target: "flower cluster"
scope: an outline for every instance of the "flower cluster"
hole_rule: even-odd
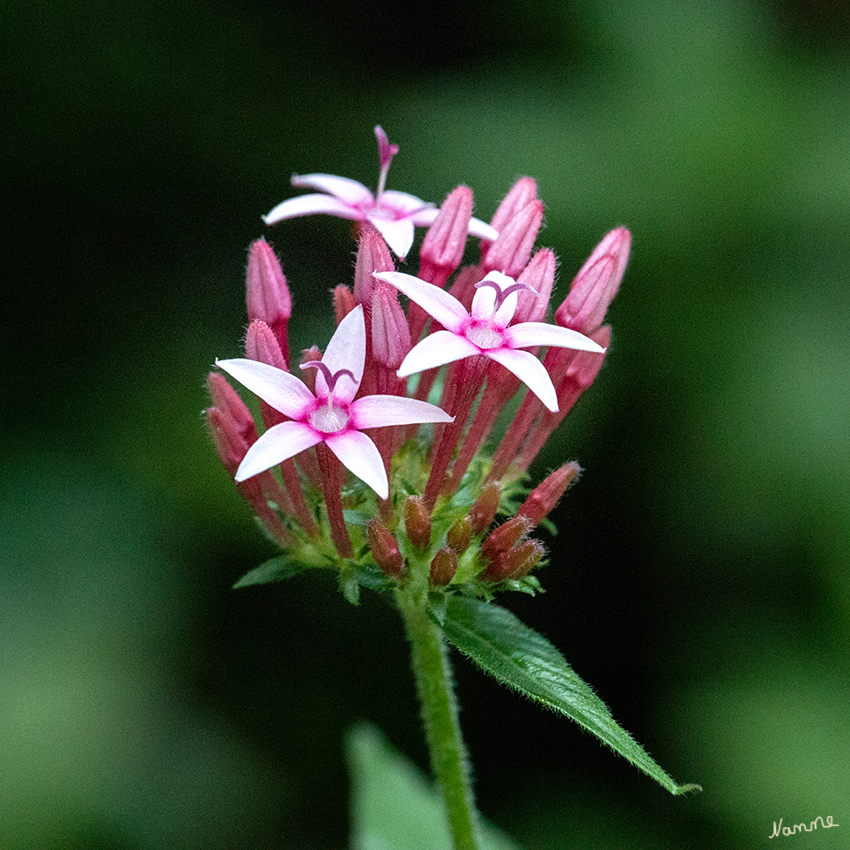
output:
[[[573,281],[568,294],[547,322],[557,263],[550,249],[533,249],[544,211],[533,180],[524,176],[513,186],[488,225],[472,217],[473,193],[463,185],[452,191],[438,209],[409,194],[384,190],[387,169],[397,149],[376,126],[381,164],[380,187],[375,195],[358,182],[322,173],[292,179],[294,184],[324,191],[284,201],[265,217],[267,224],[307,213],[328,213],[360,222],[353,287],[338,286],[333,294],[338,326],[323,350],[310,348],[291,369],[287,330],[293,303],[276,253],[263,238],[251,245],[247,273],[248,326],[244,357],[218,361],[207,382],[213,403],[205,415],[219,456],[267,533],[300,566],[338,569],[344,589],[398,585],[423,574],[431,592],[446,588],[487,595],[501,587],[534,591],[536,580],[528,574],[546,555],[532,534],[580,472],[572,461],[555,470],[529,493],[524,481],[530,463],[599,371],[611,336],[602,319],[621,282],[630,249],[630,232],[618,227],[602,240]],[[414,226],[426,226],[417,276],[397,270],[393,256],[405,258],[413,244]],[[222,371],[257,395],[261,428]],[[475,264],[461,266],[470,236],[479,240],[480,256]],[[498,436],[495,453],[487,448],[494,431]]]

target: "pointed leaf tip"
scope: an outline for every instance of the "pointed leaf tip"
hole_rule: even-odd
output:
[[[446,637],[456,648],[504,684],[540,703],[572,719],[675,795],[699,789],[697,785],[678,785],[613,718],[605,704],[572,669],[557,649],[545,638],[519,621],[512,613],[496,605],[469,598],[451,596],[448,603],[445,627]]]

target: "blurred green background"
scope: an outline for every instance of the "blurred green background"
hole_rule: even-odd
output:
[[[675,799],[573,726],[502,690],[458,658],[458,687],[482,812],[527,848],[850,847],[850,87],[848,5],[827,0],[558,2],[423,4],[195,0],[185,3],[7,2],[2,17],[4,271],[0,566],[0,848],[341,848],[347,844],[349,787],[343,757],[345,731],[358,719],[373,721],[414,762],[426,763],[403,636],[393,613],[374,596],[352,609],[323,575],[233,593],[231,583],[271,553],[218,462],[203,427],[204,377],[215,357],[236,356],[245,325],[243,279],[247,244],[265,231],[259,216],[291,193],[291,172],[329,171],[376,184],[375,122],[401,147],[388,184],[438,202],[460,181],[474,187],[478,216],[488,219],[516,176],[533,175],[548,209],[541,241],[561,256],[559,296],[600,237],[621,223],[634,233],[632,261],[610,316],[616,337],[603,373],[535,466],[536,476],[568,457],[580,460],[586,473],[559,509],[544,597],[504,599],[523,620],[548,636],[656,759],[680,782],[700,782],[704,793]],[[269,230],[294,292],[293,349],[328,339],[331,315],[327,289],[351,279],[353,248],[345,222],[313,217]],[[809,821],[832,814],[840,828],[770,841],[774,821]]]

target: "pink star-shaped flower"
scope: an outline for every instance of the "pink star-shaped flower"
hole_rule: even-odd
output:
[[[534,289],[527,284],[521,284],[502,272],[492,271],[476,284],[477,291],[473,298],[470,312],[451,294],[421,279],[399,272],[374,273],[375,277],[394,286],[421,307],[446,329],[432,333],[420,342],[407,354],[398,371],[398,376],[403,377],[474,355],[483,355],[501,364],[527,385],[551,412],[558,412],[556,392],[549,374],[537,357],[522,349],[533,346],[550,346],[603,353],[604,349],[591,339],[576,331],[541,322],[526,322],[510,325],[517,307],[517,292]]]
[[[391,395],[374,395],[356,398],[363,375],[366,345],[365,323],[362,306],[358,306],[340,322],[321,360],[303,364],[302,368],[317,368],[315,394],[300,380],[290,373],[262,362],[241,358],[216,361],[217,365],[289,419],[268,429],[248,450],[236,471],[235,480],[239,482],[258,474],[323,441],[345,467],[371,487],[383,500],[388,497],[389,487],[383,460],[373,440],[362,433],[363,429],[431,422],[449,423],[453,419],[436,406],[422,401]]]
[[[390,248],[400,258],[405,258],[413,243],[415,226],[431,226],[439,212],[434,206],[411,194],[384,189],[388,171],[393,157],[399,150],[398,145],[391,145],[385,132],[380,126],[375,126],[375,134],[378,141],[381,170],[377,192],[373,194],[365,185],[353,179],[321,173],[292,176],[292,186],[318,189],[321,194],[309,194],[285,200],[273,208],[263,219],[267,226],[286,219],[311,214],[328,214],[351,220],[369,223],[379,231]],[[471,235],[491,241],[498,237],[498,232],[485,222],[472,217],[468,231]]]

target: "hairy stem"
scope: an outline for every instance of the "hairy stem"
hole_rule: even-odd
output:
[[[468,758],[461,735],[454,686],[446,644],[441,629],[431,618],[425,606],[426,595],[412,592],[409,586],[398,591],[397,597],[411,647],[413,669],[420,700],[432,767],[442,794],[447,813],[455,850],[479,850],[478,818],[473,799]]]

